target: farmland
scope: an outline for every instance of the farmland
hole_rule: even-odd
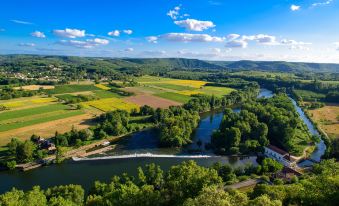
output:
[[[112,89],[102,84],[95,85],[90,82],[83,83],[78,81],[78,84],[75,83],[67,85],[58,85],[52,88],[45,88],[46,92],[51,96],[41,96],[25,97],[8,100],[4,100],[0,101],[0,104],[8,109],[0,113],[0,146],[6,143],[13,137],[17,137],[21,139],[27,139],[33,134],[41,135],[44,137],[51,137],[56,131],[63,132],[69,131],[72,126],[81,129],[89,127],[92,123],[91,119],[104,111],[109,111],[104,109],[104,107],[109,107],[111,102],[114,106],[113,109],[128,109],[132,107],[131,104],[125,103],[117,99],[122,97],[118,94],[108,90]],[[74,105],[69,105],[65,104],[70,102],[75,103],[79,101],[85,101],[92,100],[94,99],[99,101],[93,101],[88,103],[94,106],[88,106],[82,109],[75,109]],[[24,89],[34,89],[35,87],[27,88]],[[106,106],[100,106],[100,104],[104,104]],[[115,97],[115,101],[111,100]],[[63,104],[59,103],[61,101]]]
[[[48,90],[54,89],[55,88],[54,86],[46,85],[25,85],[27,86],[15,87],[15,89],[31,90],[33,91],[41,89]]]
[[[155,95],[145,94],[138,94],[138,95],[125,98],[123,99],[127,102],[133,103],[139,105],[139,106],[148,105],[154,108],[167,108],[170,106],[177,106],[182,104],[178,102],[170,100],[166,98],[162,98]]]
[[[25,97],[0,101],[0,105],[2,105],[9,109],[0,113],[0,145],[7,143],[10,139],[15,136],[21,139],[27,139],[33,134],[41,135],[44,137],[49,137],[53,135],[55,131],[64,132],[68,131],[73,125],[77,128],[88,128],[93,122],[90,120],[104,112],[116,110],[125,110],[130,111],[135,109],[138,110],[140,106],[148,105],[154,108],[166,108],[181,105],[189,101],[194,94],[203,94],[221,96],[230,93],[233,89],[221,87],[204,86],[208,83],[204,81],[186,80],[147,76],[143,76],[136,78],[138,85],[132,87],[120,88],[111,87],[106,83],[95,84],[89,81],[72,82],[66,85],[59,85],[44,88],[45,92],[49,96],[44,95],[29,97]],[[35,89],[40,86],[29,85],[24,89]],[[76,105],[83,106],[76,109]]]
[[[156,94],[156,96],[167,99],[175,101],[181,103],[185,103],[189,101],[192,98],[186,95],[181,94],[172,92],[164,92],[166,93],[162,93]]]
[[[61,85],[57,86],[53,89],[48,91],[49,94],[55,94],[72,93],[78,92],[91,91],[98,90],[99,88],[93,85],[83,85],[79,84],[79,85],[74,84],[72,85]]]
[[[57,101],[57,99],[53,97],[42,97],[36,96],[38,97],[31,97],[21,98],[10,100],[6,100],[0,101],[0,104],[11,109],[11,110],[15,109],[19,109],[33,107],[37,107],[35,106],[50,104]]]
[[[208,82],[203,81],[175,79],[158,77],[144,76],[137,79],[140,85],[137,87],[127,88],[127,91],[133,91],[142,97],[132,97],[127,99],[127,101],[131,101],[141,106],[147,104],[154,107],[158,107],[162,105],[162,107],[181,104],[188,102],[191,98],[191,95],[198,94],[214,95],[220,97],[228,94],[234,90],[234,89],[223,87],[205,86]],[[152,99],[156,102],[162,102],[161,104],[155,103],[150,102],[147,98],[155,98],[150,96],[151,95],[158,97],[157,99]],[[166,99],[172,102],[165,101],[160,99]]]
[[[130,111],[133,109],[138,109],[139,107],[138,105],[124,101],[124,100],[116,98],[106,98],[104,99],[90,101],[82,103],[82,105],[88,108],[89,107],[93,107],[100,110],[104,112],[116,110],[120,109],[121,110],[125,110]]]
[[[302,97],[304,101],[315,101],[319,100],[318,101],[324,98],[325,98],[326,95],[319,93],[314,92],[306,90],[294,90],[294,91],[298,96]]]
[[[327,105],[321,108],[307,111],[310,113],[310,117],[321,127],[319,128],[323,129],[330,137],[335,138],[339,138],[339,105],[337,104],[325,104]]]

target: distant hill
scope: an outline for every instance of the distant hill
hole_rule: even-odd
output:
[[[273,61],[253,61],[243,60],[241,61],[230,62],[228,61],[208,61],[213,64],[214,64],[233,70],[255,70],[268,71],[291,72],[305,72],[309,71],[314,72],[326,72],[339,73],[339,64],[321,63],[311,63],[295,62]]]
[[[339,73],[339,64],[306,63],[287,62],[279,61],[249,61],[245,60],[241,61],[207,61],[195,59],[175,58],[109,58],[87,57],[59,56],[27,55],[0,55],[0,70],[22,72],[43,71],[51,65],[54,65],[55,67],[84,69],[93,72],[97,70],[104,71],[116,70],[133,72],[136,71],[150,73],[164,72],[174,70],[193,70],[197,69],[204,70],[253,70],[268,71],[291,72],[324,72]]]

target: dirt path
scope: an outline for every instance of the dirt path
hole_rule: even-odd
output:
[[[230,185],[225,186],[225,188],[239,189],[241,188],[253,186],[263,181],[259,179],[250,179],[248,180],[247,180],[240,182]]]

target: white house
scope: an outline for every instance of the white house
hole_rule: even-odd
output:
[[[296,166],[297,159],[289,154],[289,153],[277,147],[272,145],[268,145],[267,147],[264,147],[265,151],[265,155],[268,157],[276,160],[282,164],[287,167],[292,167]]]

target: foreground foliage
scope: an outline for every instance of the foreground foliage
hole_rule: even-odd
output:
[[[304,176],[294,183],[278,185],[259,184],[254,188],[253,192],[248,193],[244,193],[234,190],[228,190],[223,188],[223,180],[216,169],[198,166],[194,161],[184,162],[176,166],[172,166],[166,173],[158,166],[154,164],[147,165],[143,168],[139,168],[137,177],[132,177],[125,174],[118,176],[114,176],[109,183],[95,182],[87,196],[81,186],[77,185],[58,186],[42,190],[37,186],[31,190],[24,192],[20,190],[14,189],[4,194],[0,195],[0,205],[6,206],[15,205],[19,206],[70,205],[85,205],[89,206],[96,205],[142,206],[165,205],[204,206],[271,206],[294,205],[307,205],[331,206],[337,205],[339,198],[339,164],[333,160],[324,160],[319,164],[315,165],[312,173]]]

